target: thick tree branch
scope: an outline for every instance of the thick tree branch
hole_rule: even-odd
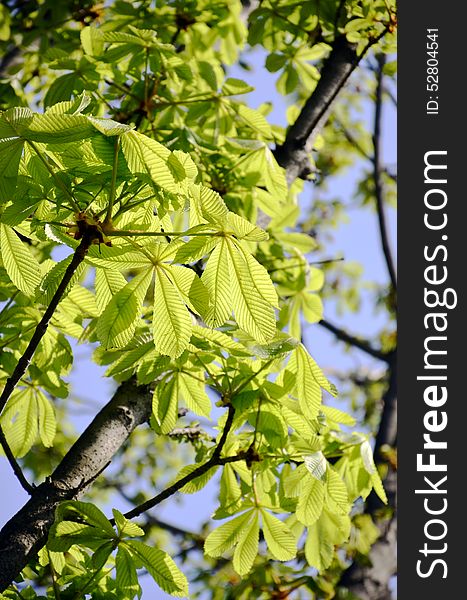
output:
[[[283,145],[276,148],[275,156],[281,166],[286,169],[289,183],[298,177],[305,177],[310,173],[309,156],[316,136],[324,125],[328,117],[330,109],[339,92],[343,87],[360,60],[356,52],[356,45],[347,41],[344,35],[336,39],[331,53],[324,64],[320,78],[314,91],[308,99],[294,124],[289,128]]]
[[[374,348],[366,341],[349,334],[343,330],[324,319],[319,321],[319,325],[326,329],[335,335],[337,339],[345,343],[353,346],[372,356],[372,357],[385,362],[389,362],[389,355],[379,350]]]
[[[288,129],[284,143],[276,148],[274,153],[278,162],[286,171],[289,184],[293,182],[297,177],[306,178],[311,172],[309,158],[315,139],[327,121],[334,102],[350,76],[371,47],[380,41],[389,29],[389,24],[377,37],[370,39],[364,51],[360,55],[356,54],[357,45],[348,41],[345,35],[336,37],[331,53],[324,63],[320,78],[314,91],[307,100],[294,124]]]
[[[33,491],[31,498],[24,506],[4,527],[0,532],[0,592],[4,591],[45,543],[50,529],[54,521],[55,510],[59,503],[65,500],[78,498],[89,484],[102,472],[125,442],[135,428],[149,419],[152,395],[148,386],[138,386],[131,380],[120,386],[110,401],[98,414],[72,447],[50,477]]]
[[[390,247],[384,208],[384,186],[382,178],[381,153],[381,126],[382,106],[383,84],[383,68],[385,63],[385,59],[384,55],[378,55],[378,68],[376,74],[377,79],[375,105],[373,141],[374,149],[373,162],[373,175],[375,190],[375,196],[381,242],[387,268],[393,289],[396,290],[397,286],[397,280],[395,268]]]

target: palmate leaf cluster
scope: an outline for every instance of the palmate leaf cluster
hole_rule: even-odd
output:
[[[329,2],[329,11],[316,9],[316,3],[263,2],[250,16],[248,31],[242,19],[240,2],[194,3],[164,3],[153,10],[148,3],[115,2],[109,19],[91,11],[66,23],[61,43],[49,44],[41,29],[41,9],[28,17],[36,20],[41,65],[24,32],[23,64],[16,78],[0,87],[0,166],[1,330],[0,368],[3,380],[10,376],[62,279],[86,227],[97,232],[83,263],[76,270],[26,373],[1,414],[0,423],[15,457],[25,457],[37,444],[52,448],[59,428],[54,402],[69,395],[67,379],[74,361],[71,340],[95,344],[94,358],[118,384],[131,378],[153,389],[151,427],[153,436],[169,436],[180,422],[181,406],[200,419],[213,419],[213,404],[229,409],[230,424],[226,415],[214,422],[218,434],[199,443],[195,463],[183,466],[174,483],[214,458],[218,463],[182,487],[181,493],[196,494],[216,475],[219,482],[219,504],[213,518],[224,521],[204,541],[206,560],[231,557],[235,571],[245,578],[262,560],[291,561],[304,555],[308,565],[324,571],[337,559],[335,549],[347,541],[352,527],[363,531],[369,524],[351,525],[353,503],[374,490],[385,501],[385,496],[366,435],[347,432],[356,424],[350,416],[321,402],[338,394],[301,342],[301,321],[315,322],[323,318],[319,292],[325,281],[321,270],[309,264],[316,244],[311,236],[297,231],[299,181],[289,185],[270,148],[284,140],[284,130],[267,123],[267,105],[253,110],[247,103],[251,86],[225,74],[225,66],[235,62],[244,43],[262,44],[269,53],[265,67],[279,73],[278,90],[287,94],[300,85],[313,89],[319,63],[329,52],[338,32],[361,44],[379,32],[386,4],[359,2]],[[86,592],[94,598],[133,598],[141,594],[137,569],[145,568],[163,590],[178,597],[188,595],[187,579],[165,550],[138,540],[145,532],[114,509],[114,525],[90,502],[71,502],[60,505],[52,533],[34,568],[54,573],[54,586],[62,586],[63,598]]]

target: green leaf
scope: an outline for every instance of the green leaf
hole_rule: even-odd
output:
[[[363,440],[360,446],[360,452],[365,469],[372,476],[376,471],[376,469],[373,457],[373,452],[369,443],[368,440]]]
[[[6,6],[0,5],[0,40],[5,41],[9,40],[11,32],[10,28],[11,20],[9,8]]]
[[[258,134],[260,134],[263,138],[270,139],[272,138],[272,133],[271,126],[260,112],[245,105],[238,105],[237,111],[240,118],[253,130]]]
[[[312,525],[319,517],[322,511],[324,503],[325,491],[324,483],[308,476],[305,480],[299,496],[296,513],[298,520],[305,525]]]
[[[220,331],[210,329],[196,325],[193,328],[193,334],[198,337],[211,343],[217,350],[220,349],[224,350],[235,356],[251,356],[251,352],[249,352],[247,348],[224,333]]]
[[[264,537],[270,552],[275,560],[284,561],[292,560],[296,554],[296,542],[292,533],[284,523],[266,511],[261,509],[263,524],[263,529]]]
[[[174,377],[166,383],[159,383],[155,386],[152,403],[152,408],[151,427],[158,433],[167,434],[174,428],[178,418],[178,398],[179,394],[178,387],[178,378]]]
[[[212,238],[200,236],[193,237],[193,238],[181,246],[175,255],[174,262],[179,263],[189,263],[198,261],[209,253],[219,242],[219,238],[214,236]]]
[[[77,285],[72,288],[66,298],[63,299],[60,305],[63,310],[71,317],[74,318],[78,317],[81,319],[89,317],[94,317],[98,316],[99,312],[97,308],[95,297],[88,289],[80,285]]]
[[[258,288],[263,286],[267,282],[262,278],[256,283],[253,276],[258,275],[258,271],[254,271],[232,242],[225,240],[228,256],[232,302],[235,315],[238,325],[255,339],[261,342],[266,342],[273,338],[276,332],[276,323],[274,310],[270,303],[261,295]]]
[[[166,592],[176,597],[183,597],[188,595],[188,583],[186,578],[169,555],[158,548],[148,546],[141,542],[133,540],[126,541],[126,547],[129,551],[146,569],[161,589]]]
[[[144,530],[130,520],[126,519],[122,513],[116,509],[112,509],[119,536],[137,537],[144,536]]]
[[[330,466],[328,466],[326,487],[328,498],[332,500],[335,505],[337,514],[347,515],[350,508],[348,494],[345,484],[337,472]]]
[[[7,139],[0,139],[0,205],[12,199],[16,189],[19,166],[23,150],[24,141],[13,134],[15,137]],[[0,120],[0,132],[3,127]]]
[[[191,188],[192,200],[197,206],[198,210],[206,220],[212,223],[222,225],[229,212],[227,207],[220,194],[211,189],[201,185],[193,185]]]
[[[114,295],[116,295],[127,283],[125,278],[120,272],[109,269],[96,269],[95,286],[97,307],[100,313],[104,310]]]
[[[183,486],[180,490],[181,493],[190,494],[196,493],[205,487],[209,481],[210,481],[217,471],[217,467],[213,467],[194,479]],[[187,465],[180,470],[175,481],[177,481],[183,478],[191,473],[201,466],[198,464],[193,464],[191,465]]]
[[[172,265],[170,268],[170,276],[185,304],[194,312],[200,315],[204,315],[208,309],[210,301],[209,293],[204,284],[193,270],[183,266]]]
[[[320,384],[316,378],[315,375],[317,365],[309,355],[304,346],[302,344],[296,348],[294,353],[296,362],[296,366],[297,382],[296,381],[297,394],[301,410],[306,417],[310,419],[315,419],[318,415],[321,405],[321,398],[322,396]]]
[[[9,277],[16,287],[28,296],[33,296],[40,282],[40,269],[39,264],[33,254],[28,250],[26,245],[22,242],[12,228],[2,223],[0,226],[0,241],[2,258],[4,266]]]
[[[110,538],[115,538],[115,532],[109,521],[98,507],[89,502],[73,501],[65,501],[60,504],[56,511],[56,519],[58,522],[63,521],[69,521],[73,518],[84,520],[87,524],[92,526],[104,533]]]
[[[330,406],[322,405],[321,410],[329,422],[339,423],[350,426],[354,426],[356,422],[355,418],[344,412],[339,409]]]
[[[140,175],[148,175],[157,185],[170,191],[176,191],[174,178],[170,169],[167,164],[168,159],[170,155],[170,151],[156,141],[147,137],[144,135],[135,131],[129,131],[121,137],[122,150],[127,162],[128,167],[133,174]]]
[[[384,504],[388,504],[388,499],[385,491],[380,477],[378,471],[375,471],[371,476],[371,482],[373,486],[374,490],[378,496]]]
[[[135,564],[129,552],[121,545],[119,545],[117,552],[115,564],[116,568],[116,583],[119,595],[122,600],[134,600],[135,596],[141,597],[142,590],[138,582],[138,578]]]
[[[49,305],[60,284],[67,269],[73,258],[73,254],[59,262],[55,264],[53,268],[48,272],[40,284],[36,292],[36,299],[40,304]],[[80,278],[85,269],[85,265],[82,262],[75,271],[71,278],[60,299],[65,299],[70,291]]]
[[[201,370],[194,373],[180,372],[178,375],[179,389],[187,408],[196,414],[208,418],[211,416],[211,401],[206,392],[204,380],[204,372]]]
[[[48,112],[43,114],[39,114],[35,113],[33,118],[27,129],[22,132],[22,137],[33,142],[54,143],[70,143],[80,141],[95,135],[95,130],[86,116],[78,114],[74,115],[64,114],[56,114]]]
[[[96,331],[99,340],[105,348],[114,347],[123,347],[132,339],[142,308],[143,301],[153,276],[153,270],[149,269],[138,274],[118,292],[113,297],[102,314],[99,318]]]
[[[283,245],[289,247],[294,248],[304,253],[308,253],[316,249],[318,246],[317,242],[312,237],[308,235],[303,233],[293,232],[278,232],[274,231],[274,238]]]
[[[224,82],[222,88],[222,95],[237,95],[244,94],[250,92],[255,89],[242,80],[235,78],[227,78]]]
[[[231,549],[239,540],[244,530],[248,527],[253,511],[249,510],[225,523],[210,533],[206,539],[204,546],[204,550],[207,555],[214,558],[219,557],[224,553]]]
[[[54,439],[56,434],[56,421],[54,408],[52,404],[40,389],[36,389],[35,392],[35,398],[37,403],[38,421],[39,436],[44,446],[49,448],[53,446]]]
[[[304,483],[307,479],[306,472],[306,468],[303,464],[298,466],[295,470],[291,469],[290,465],[286,464],[285,463],[283,471],[282,478],[285,495],[289,498],[298,498],[300,495],[304,485]]]
[[[207,263],[201,278],[201,280],[209,291],[212,303],[205,316],[206,323],[213,327],[221,326],[230,316],[232,311],[232,307],[229,264],[227,250],[227,243],[223,237],[212,253]]]
[[[190,155],[180,151],[181,150],[173,150],[168,159],[168,164],[176,178],[177,181],[181,181],[185,179],[194,180],[198,174],[198,170]]]
[[[254,510],[252,519],[242,531],[237,544],[233,557],[233,566],[235,570],[240,576],[244,576],[248,574],[258,553],[259,537],[259,521],[258,512]]]
[[[0,423],[3,429],[8,443],[14,456],[21,458],[28,452],[36,440],[38,431],[38,407],[33,389],[24,389],[19,391],[14,392],[0,417]]]
[[[329,567],[334,556],[335,550],[335,546],[342,543],[347,540],[350,533],[350,519],[346,516],[333,515],[325,505],[318,521],[308,528],[308,533],[305,545],[305,555],[309,565],[316,568],[321,571]]]
[[[244,239],[248,241],[254,241],[258,242],[267,240],[269,237],[268,233],[262,229],[252,224],[242,217],[230,211],[227,216],[226,228],[232,231],[238,239]]]
[[[155,278],[154,307],[153,325],[154,339],[156,348],[161,354],[165,354],[175,358],[179,356],[185,350],[189,343],[191,335],[193,322],[189,312],[180,294],[166,270],[156,267]]]
[[[101,30],[97,28],[92,26],[82,28],[80,35],[82,45],[84,50],[86,54],[94,57],[99,56],[103,53],[104,47],[104,35]]]
[[[322,482],[326,480],[326,475],[328,463],[324,455],[320,450],[312,454],[304,456],[304,463],[307,469],[312,476],[318,480]]]
[[[296,339],[290,337],[285,334],[278,334],[275,339],[267,344],[252,346],[252,350],[257,357],[267,360],[276,357],[283,356],[293,351],[299,343]]]

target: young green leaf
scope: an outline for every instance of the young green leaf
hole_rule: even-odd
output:
[[[210,481],[217,471],[217,467],[215,467],[210,469],[201,475],[184,485],[180,490],[181,493],[190,494],[196,493],[205,487],[209,481]],[[177,481],[190,474],[200,466],[199,464],[193,464],[191,465],[187,465],[180,470],[177,476],[176,481]]]
[[[272,555],[276,560],[285,561],[292,560],[296,554],[296,542],[294,536],[285,524],[277,518],[272,515],[265,510],[261,510],[263,524],[262,525],[264,535],[268,548]]]
[[[299,521],[305,525],[312,525],[319,517],[323,509],[325,493],[325,487],[324,483],[309,476],[305,480],[298,501],[296,515]]]
[[[102,268],[98,268],[96,271],[95,282],[96,300],[98,309],[100,313],[104,310],[114,295],[116,295],[127,283],[123,275],[119,272],[114,270]]]
[[[56,513],[56,518],[57,522],[64,521],[71,522],[75,519],[81,522],[83,521],[104,533],[110,538],[116,537],[115,531],[109,521],[98,507],[89,502],[75,501],[65,501],[58,506]]]
[[[166,270],[160,268],[156,268],[155,273],[155,281],[154,304],[153,326],[154,338],[156,348],[161,354],[165,354],[175,358],[179,356],[185,350],[189,343],[192,331],[193,322],[189,312],[178,290],[169,276]]]
[[[130,520],[126,519],[122,513],[116,509],[112,509],[119,536],[122,537],[137,537],[144,536],[144,530]]]
[[[334,556],[335,550],[335,546],[342,543],[348,539],[350,532],[350,520],[348,516],[343,516],[335,515],[325,506],[321,515],[317,522],[308,528],[308,533],[305,545],[305,555],[309,565],[316,568],[321,571],[329,567]]]
[[[347,489],[344,482],[336,471],[330,466],[328,466],[327,473],[326,492],[327,490],[328,500],[331,499],[336,508],[335,513],[343,515],[347,515],[350,509]]]
[[[119,545],[117,552],[115,564],[116,568],[116,583],[121,600],[134,600],[135,596],[141,597],[141,588],[138,582],[138,578],[135,563],[132,557],[123,545]]]
[[[212,303],[205,316],[206,322],[209,326],[216,327],[223,325],[230,316],[232,311],[232,307],[229,266],[226,241],[223,237],[220,242],[211,254],[201,278],[201,280],[209,291]]]
[[[204,549],[206,554],[214,558],[219,557],[233,547],[238,541],[242,534],[247,528],[254,511],[249,510],[223,524],[208,535],[205,542]]]
[[[232,302],[236,319],[240,327],[255,339],[261,342],[266,342],[273,338],[276,332],[276,324],[274,310],[270,303],[260,294],[253,278],[259,273],[252,271],[249,264],[231,241],[225,240],[229,267]]]
[[[158,433],[167,434],[174,428],[178,418],[178,398],[179,394],[178,387],[178,378],[174,377],[166,383],[158,383],[154,389],[152,405],[151,427]]]
[[[72,254],[59,262],[56,263],[43,279],[36,291],[36,300],[42,304],[48,305],[53,297],[63,278],[65,272],[73,258]],[[82,263],[77,267],[61,297],[62,300],[66,298],[68,294],[73,287],[79,280],[83,273],[86,267],[84,263]]]
[[[153,276],[153,269],[148,269],[138,274],[117,293],[111,300],[102,314],[99,318],[97,326],[97,335],[100,341],[105,348],[114,347],[123,347],[132,339],[136,326],[138,318],[141,312],[143,301]]]
[[[297,394],[301,410],[308,419],[315,419],[318,415],[321,405],[321,387],[315,377],[313,367],[314,366],[311,358],[303,345],[299,345],[295,351],[296,369],[297,379],[296,383],[297,389]]]
[[[178,374],[179,390],[187,407],[196,414],[210,419],[211,411],[211,401],[206,393],[205,384],[203,380],[204,375],[202,370],[194,372],[181,372]]]
[[[38,262],[31,252],[19,238],[13,229],[2,223],[0,225],[0,237],[1,253],[4,266],[9,277],[16,287],[28,296],[33,296],[40,282],[40,268]]]
[[[156,141],[136,131],[129,131],[121,136],[122,150],[127,162],[128,167],[133,174],[148,175],[157,185],[170,191],[176,191],[174,179],[170,169],[166,163],[170,155],[170,151]]]
[[[134,540],[128,540],[125,544],[127,549],[133,557],[137,559],[139,563],[143,565],[160,588],[164,591],[176,597],[183,597],[188,595],[188,583],[186,578],[169,555],[158,548],[148,546],[141,542]]]
[[[248,574],[258,553],[259,535],[259,520],[258,511],[253,511],[251,520],[248,524],[242,531],[233,555],[233,566],[235,570],[240,576],[244,576]]]

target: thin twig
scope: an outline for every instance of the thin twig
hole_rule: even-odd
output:
[[[339,126],[348,142],[353,145],[358,152],[359,152],[362,157],[369,161],[372,161],[372,157],[366,153],[366,152],[355,138],[351,132],[337,119],[335,119],[337,125]]]
[[[7,441],[3,430],[0,425],[0,443],[8,461],[10,465],[22,488],[30,495],[32,494],[35,488],[28,481],[24,475],[21,468],[14,455]]]
[[[373,163],[373,176],[374,180],[376,205],[381,242],[387,268],[393,289],[397,290],[397,278],[391,251],[390,247],[384,208],[384,186],[382,178],[381,157],[381,125],[382,105],[383,83],[383,68],[385,63],[385,59],[384,55],[378,55],[377,82],[375,104],[374,126],[373,141],[374,148]]]
[[[33,142],[27,139],[28,144],[32,147],[34,151],[54,180],[55,183],[61,190],[65,195],[68,199],[71,205],[76,212],[80,212],[80,207],[78,203],[71,192],[50,165]]]
[[[374,348],[366,341],[360,339],[346,332],[328,321],[323,319],[324,320],[319,321],[319,326],[320,325],[335,335],[340,341],[358,348],[364,352],[377,359],[386,362],[390,361],[388,355],[380,350]]]
[[[221,458],[221,454],[229,433],[232,426],[235,412],[233,405],[229,405],[228,410],[229,410],[224,428],[220,439],[210,459],[187,475],[170,486],[157,495],[126,513],[124,516],[129,519],[133,518],[151,509],[173,495],[187,484],[210,470],[211,468],[233,462],[244,460],[248,456],[246,451],[240,452],[234,456]]]

